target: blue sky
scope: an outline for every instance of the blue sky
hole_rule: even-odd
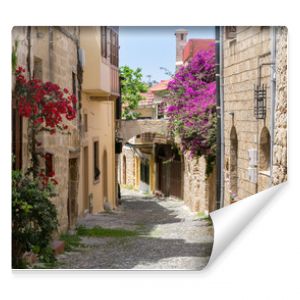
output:
[[[187,29],[189,33],[187,39],[194,38],[214,38],[215,34],[214,27],[202,27],[195,26],[191,27],[187,26],[173,26],[175,27],[164,26],[134,27],[127,26],[123,27],[119,27],[120,59],[120,66],[127,65],[132,68],[140,67],[144,76],[143,80],[148,81],[147,75],[151,75],[151,80],[159,81],[168,77],[160,67],[166,68],[172,72],[175,72],[175,30],[182,28]]]

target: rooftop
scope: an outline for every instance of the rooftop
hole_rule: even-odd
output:
[[[215,40],[213,39],[189,39],[187,43],[184,48],[183,53],[183,62],[185,62],[192,58],[201,50],[207,50],[214,46]]]
[[[168,84],[170,80],[170,79],[168,80],[162,80],[157,84],[151,87],[150,90],[150,91],[155,93],[156,92],[163,91],[167,89]]]
[[[149,89],[149,91],[145,93],[141,93],[141,94],[143,98],[143,99],[139,101],[139,106],[151,106],[153,103],[154,95]]]

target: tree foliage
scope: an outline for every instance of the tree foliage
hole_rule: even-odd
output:
[[[128,120],[136,119],[140,115],[134,111],[138,106],[139,102],[142,98],[141,92],[142,93],[147,91],[147,87],[142,81],[142,73],[140,68],[132,69],[128,66],[121,66],[120,69],[121,83],[122,105],[122,118]]]

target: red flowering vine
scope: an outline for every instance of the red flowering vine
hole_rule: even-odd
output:
[[[19,115],[28,119],[29,121],[29,131],[30,137],[29,141],[32,159],[32,166],[33,176],[35,177],[39,176],[43,184],[48,184],[49,180],[54,184],[57,184],[57,180],[54,179],[55,174],[44,174],[43,172],[39,172],[38,159],[37,154],[45,158],[44,154],[37,151],[37,147],[41,147],[41,142],[36,139],[37,134],[42,131],[47,131],[51,134],[54,134],[58,131],[62,132],[69,127],[64,123],[64,119],[69,120],[73,120],[76,116],[76,107],[77,99],[75,95],[69,93],[68,89],[64,88],[63,90],[56,84],[49,81],[45,82],[34,78],[32,79],[26,79],[25,74],[26,70],[20,66],[15,71],[16,80],[15,95]]]

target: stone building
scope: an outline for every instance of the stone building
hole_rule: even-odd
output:
[[[273,169],[280,172],[286,168],[286,45],[285,38],[278,28],[262,26],[254,27],[241,27],[231,26],[222,28],[220,44],[222,55],[221,71],[223,80],[223,91],[222,95],[223,115],[224,149],[224,206],[254,194],[273,185]],[[278,181],[283,181],[284,177],[277,175]],[[277,152],[277,157],[274,161],[273,153]]]
[[[274,134],[273,161],[273,184],[278,184],[283,182],[287,180],[287,32],[287,27],[278,27],[276,30],[276,94],[275,115]]]
[[[113,209],[117,206],[116,179],[115,133],[116,127],[116,106],[120,95],[119,86],[119,72],[118,68],[119,58],[118,31],[118,27],[97,27],[80,27],[80,44],[83,62],[82,107],[81,148],[79,196],[79,207],[78,211],[80,215],[88,212],[93,213],[101,212],[106,208]]]
[[[182,158],[183,166],[183,199],[188,206],[194,211],[200,211],[206,214],[216,209],[216,170],[215,167],[213,171],[207,178],[205,173],[206,167],[206,162],[204,157],[190,159],[190,153],[186,153]],[[188,31],[181,30],[177,30],[175,34],[176,38],[176,67],[188,64],[191,59],[200,51],[205,51],[214,46],[215,39],[191,39],[187,40]]]
[[[162,144],[170,148],[171,146],[167,146],[167,123],[162,112],[158,108],[161,103],[162,99],[158,99],[156,93],[158,93],[159,87],[165,84],[162,82],[150,88],[148,92],[142,94],[143,98],[139,103],[138,109],[134,110],[140,114],[138,120],[133,120],[129,121],[123,120],[122,130],[119,132],[125,142],[119,163],[119,181],[122,186],[136,189],[148,193],[155,193],[155,191],[160,190],[159,183],[159,178],[160,170],[157,164],[157,153],[158,149]]]
[[[80,88],[81,84],[80,79],[81,67],[78,59],[79,43],[79,27],[37,27],[14,27],[12,31],[12,40],[13,46],[18,40],[17,56],[18,60],[17,65],[22,66],[26,69],[30,77],[34,77],[43,81],[51,81],[79,96]],[[80,140],[79,130],[80,120],[80,114],[78,113],[77,118],[72,121],[64,121],[68,125],[69,135],[65,135],[58,133],[52,136],[47,132],[40,133],[38,138],[42,143],[42,149],[51,159],[51,164],[56,178],[59,183],[56,187],[57,197],[51,198],[56,206],[58,213],[59,228],[62,232],[75,223],[78,211],[78,188],[79,174]],[[12,129],[13,137],[13,152],[16,157],[16,162],[14,167],[18,169],[26,170],[29,165],[30,160],[27,139],[27,120],[22,119],[18,116],[13,97],[13,105],[12,109],[13,119]],[[40,163],[45,166],[45,161],[41,159]],[[79,103],[77,103],[77,111],[79,111]]]
[[[163,120],[167,124],[167,120],[164,111],[165,99],[168,95],[167,87],[169,80],[164,80],[149,89],[148,93],[144,94],[145,99],[140,101],[137,111],[141,113],[140,118],[145,120],[133,121],[127,121],[127,125],[123,129],[130,130],[128,126],[130,122],[134,123],[135,132],[142,122],[145,123],[142,133],[133,138],[123,149],[123,159],[121,159],[119,167],[119,179],[121,184],[136,188],[144,191],[157,192],[167,196],[172,196],[184,200],[187,205],[194,211],[200,211],[206,213],[210,212],[216,208],[216,170],[214,169],[211,175],[207,178],[205,173],[206,167],[206,162],[203,157],[199,158],[191,159],[188,153],[183,156],[174,148],[179,148],[180,141],[175,141],[177,147],[172,146],[172,141],[168,139],[168,134],[158,130],[155,131],[153,121]],[[201,50],[206,50],[211,47],[214,42],[214,39],[192,39],[187,41],[188,30],[181,29],[176,31],[175,35],[176,39],[176,69],[185,64]],[[148,185],[146,189],[143,180],[144,174],[143,167],[149,175],[146,179]],[[145,163],[148,157],[148,163]],[[153,133],[152,137],[149,133]]]

